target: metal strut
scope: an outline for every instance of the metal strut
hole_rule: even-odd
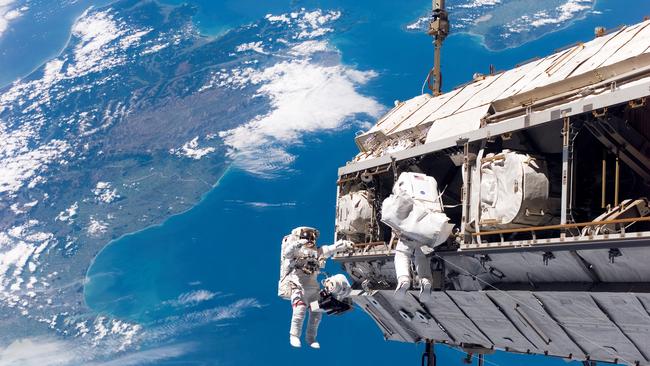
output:
[[[430,88],[434,97],[441,94],[442,81],[441,64],[441,53],[442,43],[449,33],[449,28],[448,15],[445,9],[445,0],[432,0],[432,4],[433,10],[428,32],[427,33],[434,38],[434,66],[428,76]],[[433,78],[433,85],[431,85],[431,78]]]
[[[431,340],[426,340],[424,353],[423,353],[421,361],[421,366],[436,366],[436,357],[435,353],[434,344],[435,342]]]

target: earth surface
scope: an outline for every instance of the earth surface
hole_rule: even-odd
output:
[[[355,133],[366,129],[398,99],[403,100],[418,95],[432,61],[431,39],[423,32],[429,1],[280,0],[260,2],[250,0],[186,1],[0,0],[0,330],[0,365],[250,365],[254,364],[367,365],[420,364],[421,346],[384,341],[374,322],[360,310],[323,320],[320,333],[321,351],[288,347],[290,305],[276,296],[280,240],[294,226],[307,225],[321,229],[323,243],[333,236],[336,169],[356,154]],[[500,70],[571,44],[593,38],[594,27],[636,23],[650,13],[648,1],[582,0],[449,0],[452,33],[443,47],[444,90],[470,80],[474,72],[488,72],[490,63]],[[562,360],[497,352],[487,357],[487,364],[564,365]],[[460,365],[463,353],[438,345],[438,364]],[[340,269],[331,262],[326,270],[332,274]]]

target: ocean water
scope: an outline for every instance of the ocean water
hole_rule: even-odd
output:
[[[21,5],[25,4],[30,7],[22,16],[11,22],[7,30],[0,39],[0,87],[7,85],[19,78],[27,75],[46,61],[57,55],[65,47],[70,35],[70,29],[76,18],[80,16],[85,10],[92,6],[99,7],[109,4],[112,0],[89,0],[67,1],[36,0],[31,2],[19,1]]]
[[[370,365],[420,364],[421,346],[384,341],[373,321],[359,310],[337,317],[326,317],[322,323],[319,339],[323,347],[321,351],[291,349],[288,344],[290,305],[276,296],[281,238],[295,226],[308,225],[321,229],[321,243],[330,243],[333,236],[336,170],[357,152],[353,139],[356,127],[334,132],[309,136],[291,151],[298,156],[290,171],[275,179],[260,179],[236,168],[229,169],[216,186],[191,210],[170,218],[161,225],[115,240],[99,253],[88,271],[85,298],[88,306],[96,312],[142,323],[145,329],[171,317],[182,315],[188,308],[174,305],[181,295],[201,290],[214,294],[210,299],[193,305],[192,311],[230,304],[239,299],[255,298],[262,307],[247,310],[243,317],[223,326],[206,325],[178,336],[177,342],[190,342],[195,346],[192,353],[170,361],[179,364],[249,365],[253,364]],[[414,1],[404,2],[397,13],[394,5],[363,1],[345,5],[339,2],[271,2],[262,9],[252,6],[253,1],[230,1],[215,3],[206,0],[198,3],[197,21],[206,34],[215,35],[269,13],[284,11],[291,6],[313,6],[343,10],[344,18],[333,39],[345,62],[363,70],[374,70],[380,75],[361,91],[390,106],[394,99],[405,99],[418,94],[432,58],[430,39],[425,35],[403,32],[403,26],[421,11],[422,5]],[[482,47],[478,38],[470,35],[455,35],[448,38],[443,52],[445,89],[469,80],[474,72],[487,72],[490,64],[504,70],[534,56],[542,56],[571,43],[592,38],[594,26],[611,26],[639,21],[643,14],[650,14],[650,5],[645,1],[629,1],[629,7],[615,7],[615,0],[599,0],[596,7],[602,14],[593,14],[567,28],[515,49],[494,53]],[[487,357],[488,364],[565,365],[563,360],[499,353]],[[445,347],[437,347],[439,365],[460,365],[463,354]],[[332,273],[340,270],[330,262],[326,271]]]

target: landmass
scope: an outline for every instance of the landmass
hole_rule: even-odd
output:
[[[539,38],[548,33],[565,28],[575,20],[582,19],[590,12],[594,12],[595,0],[551,0],[547,1],[525,0],[460,0],[449,5],[448,10],[451,15],[451,33],[466,33],[480,37],[484,46],[490,50],[497,51],[516,47]],[[423,16],[407,25],[406,29],[410,31],[426,31],[428,24],[428,16]]]

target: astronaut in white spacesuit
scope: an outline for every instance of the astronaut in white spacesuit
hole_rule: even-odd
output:
[[[422,248],[433,251],[435,247],[445,242],[452,232],[453,226],[444,212],[444,208],[435,178],[417,172],[402,172],[393,187],[392,194],[382,202],[382,222],[391,227],[393,234],[398,240],[395,250],[394,264],[396,273],[397,283],[395,294],[396,298],[404,298],[411,285],[410,271],[412,257],[419,278],[420,298],[424,302],[431,300],[432,278],[431,263]]]
[[[317,279],[320,269],[324,267],[325,260],[336,253],[352,249],[352,242],[341,240],[332,245],[316,246],[316,240],[319,234],[318,230],[308,227],[299,227],[292,230],[291,234],[284,237],[282,244],[281,269],[279,287],[279,296],[285,299],[290,299],[293,309],[290,331],[290,344],[294,347],[301,347],[300,339],[304,320],[309,304],[319,299],[320,286]],[[322,316],[321,312],[313,312],[310,308],[305,340],[312,348],[321,348],[316,339],[318,327]]]

